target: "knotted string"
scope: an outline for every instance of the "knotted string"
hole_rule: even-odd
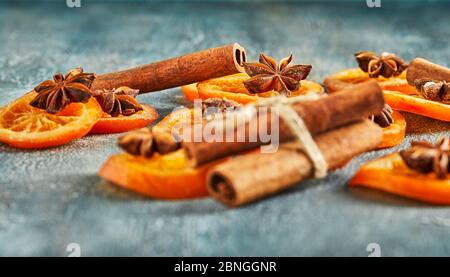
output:
[[[314,169],[314,177],[319,178],[326,176],[328,169],[328,165],[320,150],[312,137],[303,120],[295,111],[292,106],[293,104],[305,101],[313,101],[318,99],[321,97],[316,93],[312,93],[289,98],[282,96],[278,96],[259,100],[255,103],[247,105],[242,109],[228,113],[218,114],[214,115],[214,121],[219,124],[218,129],[224,126],[227,128],[239,128],[239,126],[248,123],[257,113],[257,108],[260,107],[276,108],[276,111],[294,135],[297,141],[295,145],[290,144],[289,148],[298,151],[302,151],[312,162]]]

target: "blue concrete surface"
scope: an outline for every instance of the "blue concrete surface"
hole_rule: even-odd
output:
[[[423,204],[364,189],[349,190],[345,185],[363,161],[406,147],[411,139],[422,138],[433,140],[448,130],[435,133],[411,135],[398,148],[364,154],[342,169],[328,175],[325,179],[305,182],[288,192],[243,208],[230,210],[210,199],[176,202],[167,202],[147,199],[104,183],[96,176],[96,172],[108,156],[119,151],[115,144],[116,135],[86,137],[63,147],[41,151],[17,151],[0,144],[0,255],[28,256],[33,255],[67,256],[66,247],[72,241],[81,245],[81,256],[210,256],[227,255],[276,256],[367,256],[366,246],[371,242],[379,243],[382,256],[450,256],[450,209]],[[90,72],[108,72],[236,41],[246,47],[251,60],[261,51],[280,58],[293,53],[297,62],[313,64],[313,70],[309,79],[320,82],[327,74],[356,65],[351,54],[361,50],[392,51],[409,60],[417,56],[422,56],[449,66],[450,5],[444,1],[398,2],[383,1],[382,9],[368,9],[364,1],[274,4],[268,3],[169,3],[110,1],[84,1],[81,9],[68,9],[62,1],[0,2],[0,105],[4,105],[49,77],[57,70],[65,70],[80,65]],[[179,88],[141,96],[141,101],[154,105],[163,116],[184,102]]]

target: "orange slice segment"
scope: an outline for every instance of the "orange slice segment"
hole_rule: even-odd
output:
[[[0,112],[0,141],[14,147],[30,149],[33,148],[46,148],[61,145],[82,137],[88,133],[101,116],[102,111],[96,100],[91,98],[87,104],[79,103],[73,103],[57,114],[50,114],[43,110],[32,107],[29,103],[37,94],[36,92],[31,92],[3,108]]]
[[[200,98],[199,94],[198,96],[197,83],[193,83],[195,84],[186,85],[181,87],[181,89],[184,95],[187,100],[192,102],[196,99],[198,99]]]
[[[398,110],[417,114],[439,120],[444,121],[450,121],[450,105],[439,102],[428,100],[423,98],[419,96],[406,95],[402,93],[395,91],[383,90],[385,100],[392,108]]]
[[[421,174],[411,170],[407,167],[398,153],[395,153],[370,161],[363,165],[349,183],[349,186],[362,186],[383,191],[394,194],[418,200],[437,204],[450,205],[450,178],[443,180],[439,179],[433,174]]]
[[[99,172],[99,176],[112,183],[122,187],[142,194],[153,198],[166,199],[189,199],[203,197],[208,195],[206,184],[206,177],[207,173],[211,167],[221,162],[220,161],[212,162],[196,168],[189,166],[187,157],[183,149],[163,155],[157,154],[150,158],[138,157],[123,153],[115,155],[109,158],[102,167]],[[193,117],[193,109],[179,109],[170,114],[153,127],[161,130],[169,132],[173,126]]]
[[[251,77],[244,73],[239,74],[231,75],[204,81],[197,84],[197,91],[195,92],[193,85],[185,86],[181,89],[188,100],[202,98],[200,99],[219,98],[226,98],[244,104],[257,101],[260,97],[265,98],[279,95],[279,93],[275,91],[270,91],[257,94],[250,94],[242,82]],[[324,93],[324,89],[320,84],[307,80],[301,80],[301,87],[296,91],[291,94],[291,97],[309,93]]]
[[[402,142],[405,137],[406,127],[406,123],[405,119],[402,114],[396,111],[394,111],[392,115],[392,116],[394,120],[393,124],[385,128],[383,128],[383,137],[382,141],[378,147],[379,148],[385,148],[392,147],[398,145]]]
[[[104,113],[97,123],[94,126],[90,132],[92,134],[103,134],[120,133],[145,127],[152,123],[158,119],[158,113],[155,108],[147,105],[141,105],[143,110],[136,113],[132,115],[128,116],[119,115],[118,117],[112,117],[108,114]]]
[[[329,92],[334,92],[342,89],[350,85],[359,83],[374,79],[369,77],[368,73],[364,72],[358,68],[341,71],[335,74],[328,77],[324,80],[324,84]],[[381,76],[376,79],[382,88],[381,89],[398,91],[407,94],[417,94],[416,89],[412,86],[409,85],[406,79],[406,70],[401,75],[394,77],[390,78],[386,78]]]
[[[111,182],[112,183],[153,198],[166,199],[190,199],[208,196],[206,185],[206,175],[212,164],[208,164],[198,168],[193,168],[188,165],[184,151],[181,149],[165,155],[156,155],[149,159],[129,155],[124,153],[115,155],[109,158],[99,171],[99,176]]]

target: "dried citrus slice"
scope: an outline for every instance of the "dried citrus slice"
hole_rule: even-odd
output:
[[[324,80],[324,84],[328,91],[328,92],[332,92],[340,90],[350,85],[367,81],[374,78],[369,77],[368,73],[364,72],[360,68],[350,69],[341,71],[335,74],[328,77]],[[405,71],[397,77],[385,78],[381,76],[376,79],[382,88],[382,89],[387,90],[399,91],[405,94],[417,94],[416,89],[412,86],[409,85],[406,79],[406,71]]]
[[[73,103],[69,105],[60,112],[56,114],[50,114],[43,110],[35,108],[29,105],[30,101],[36,97],[37,93],[33,91],[29,93],[3,108],[0,112],[0,141],[14,147],[21,148],[46,148],[61,145],[82,137],[88,133],[101,116],[102,111],[96,100],[92,98],[86,104],[80,103]]]
[[[182,149],[163,155],[157,154],[149,159],[142,157],[133,156],[125,153],[114,155],[108,159],[99,172],[99,176],[112,183],[150,197],[164,199],[187,199],[203,197],[208,195],[206,184],[206,174],[213,164],[209,164],[196,168],[189,167],[184,151]]]
[[[142,194],[150,197],[162,199],[190,199],[208,196],[206,185],[206,175],[210,168],[220,162],[220,161],[207,164],[200,167],[194,168],[189,165],[186,155],[183,149],[179,150],[163,155],[157,153],[150,158],[129,155],[125,153],[114,155],[108,159],[99,171],[99,176],[112,183],[122,187]],[[170,114],[153,127],[170,132],[170,129],[177,124],[192,117],[193,113],[193,109],[180,109]]]
[[[155,108],[147,105],[141,105],[143,110],[129,116],[120,115],[116,117],[113,117],[108,114],[104,113],[97,123],[94,126],[90,132],[92,134],[101,134],[120,133],[128,131],[145,127],[152,123],[158,119],[158,113]]]
[[[450,105],[440,102],[428,100],[420,96],[405,95],[405,94],[395,91],[383,90],[385,100],[392,108],[398,110],[417,114],[439,120],[443,121],[450,122]]]
[[[198,94],[197,85],[197,83],[193,83],[195,84],[186,85],[181,88],[184,95],[187,100],[192,102],[196,99],[198,99],[200,98]]]
[[[450,181],[449,177],[445,180],[439,179],[433,173],[425,174],[418,173],[408,168],[398,153],[394,153],[368,162],[362,166],[349,183],[350,187],[362,186],[383,191],[401,196],[431,203],[445,205],[450,205]]]
[[[216,98],[224,98],[236,101],[236,102],[244,104],[257,101],[260,97],[265,98],[279,95],[279,93],[275,91],[270,91],[257,94],[250,94],[242,82],[251,77],[244,73],[237,74],[203,81],[197,84],[197,91],[198,97],[196,97],[194,87],[191,85],[183,87],[182,89],[188,100],[199,98],[203,99]],[[309,93],[323,93],[324,91],[323,87],[319,84],[308,80],[302,80],[300,88],[292,93],[291,96],[296,96]]]
[[[379,149],[384,148],[392,147],[398,145],[402,142],[405,137],[406,129],[406,123],[405,119],[401,113],[397,111],[394,111],[392,115],[394,122],[389,126],[385,128],[383,128],[383,137],[382,141],[378,147]]]

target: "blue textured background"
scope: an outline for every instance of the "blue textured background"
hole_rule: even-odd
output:
[[[450,255],[450,212],[449,208],[427,205],[364,189],[349,190],[345,185],[363,161],[407,146],[412,135],[398,148],[365,154],[355,159],[345,168],[331,174],[323,180],[304,182],[294,190],[240,209],[230,210],[210,199],[180,202],[168,202],[146,199],[102,182],[95,173],[108,156],[118,151],[115,135],[86,137],[63,147],[42,151],[17,151],[0,144],[0,255],[41,255],[64,256],[67,243],[80,243],[82,256],[113,255],[184,255],[270,255],[283,256],[298,255],[367,256],[366,245],[372,242],[380,243],[382,256]],[[166,3],[111,1],[83,1],[80,9],[68,9],[63,1],[20,1],[0,2],[0,105],[5,104],[29,90],[58,70],[64,71],[80,65],[90,72],[108,72],[236,41],[246,48],[251,59],[256,59],[259,52],[265,52],[278,58],[293,53],[297,62],[313,64],[313,70],[310,79],[321,82],[325,76],[341,69],[354,66],[353,53],[361,50],[392,51],[407,59],[422,56],[449,66],[450,6],[445,1],[395,2],[384,0],[382,9],[368,9],[364,1],[307,3],[230,3]],[[141,101],[155,105],[163,116],[183,102],[179,88],[142,96]],[[413,135],[434,140],[441,133]],[[429,123],[430,128],[437,125],[446,128],[446,124]]]

